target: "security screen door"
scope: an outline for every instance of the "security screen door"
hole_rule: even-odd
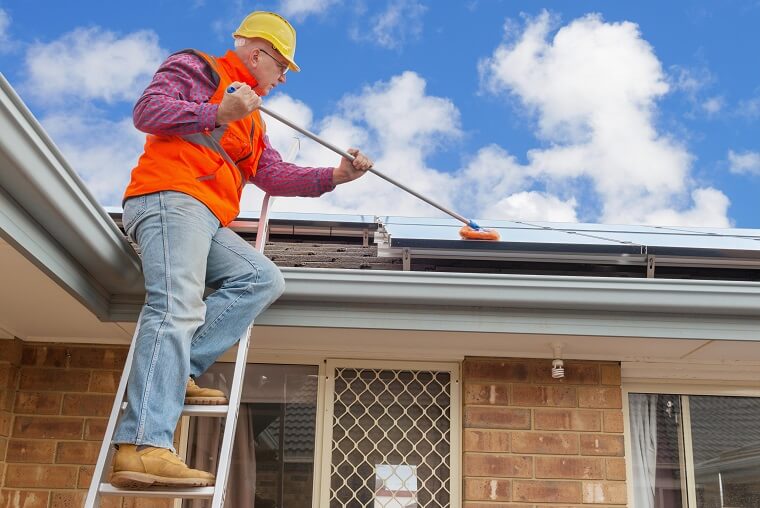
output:
[[[326,451],[323,455],[322,470],[321,506],[333,508],[350,507],[389,508],[446,508],[459,506],[458,470],[459,442],[458,422],[459,394],[458,366],[454,365],[399,364],[384,366],[368,362],[327,362],[325,436]]]

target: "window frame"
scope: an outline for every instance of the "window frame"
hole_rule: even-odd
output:
[[[638,379],[629,380],[623,377],[621,388],[623,405],[624,435],[627,493],[629,506],[633,499],[633,474],[629,402],[629,393],[663,394],[678,395],[681,399],[684,460],[687,508],[697,508],[691,418],[689,396],[749,397],[760,398],[760,388],[753,384],[749,385],[728,383],[717,385],[720,381],[715,380],[708,383],[704,380]]]

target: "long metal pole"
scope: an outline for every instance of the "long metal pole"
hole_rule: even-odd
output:
[[[478,224],[424,196],[374,168],[370,168],[369,171],[412,195],[449,215],[474,229],[478,230],[482,229]],[[308,137],[339,155],[351,161],[354,161],[354,156],[300,126],[295,124],[282,116],[260,105],[259,110]]]

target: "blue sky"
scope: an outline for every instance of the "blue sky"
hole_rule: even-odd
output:
[[[755,52],[760,45],[760,0],[601,1],[467,0],[461,2],[434,0],[285,0],[266,2],[192,0],[38,2],[0,0],[0,68],[103,205],[117,205],[144,138],[131,127],[131,107],[159,64],[170,52],[190,47],[221,55],[231,44],[230,34],[245,14],[260,8],[285,13],[299,31],[296,59],[303,70],[265,100],[266,105],[342,146],[359,146],[374,158],[379,169],[468,216],[485,218],[706,226],[760,227],[755,195],[760,188],[760,69]],[[277,210],[435,216],[440,213],[371,175],[319,199],[288,198],[278,201]],[[308,165],[335,165],[337,157],[309,141],[302,139],[296,161]],[[269,138],[285,153],[293,143],[293,132],[269,119]],[[253,188],[245,191],[243,209],[258,210],[262,195]]]

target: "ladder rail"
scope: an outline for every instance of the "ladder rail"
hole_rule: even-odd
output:
[[[142,313],[141,311],[132,339],[118,388],[116,392],[112,409],[105,432],[104,438],[100,450],[91,482],[85,502],[85,508],[94,508],[98,505],[100,494],[100,485],[103,480],[106,468],[109,464],[113,453],[112,439],[115,431],[115,427],[123,404],[128,379],[131,371],[137,336],[139,332],[139,324]]]
[[[246,365],[252,324],[238,343],[238,347],[235,364],[232,385],[230,390],[227,416],[225,422],[221,448],[219,454],[214,492],[212,503],[212,507],[217,508],[223,507],[227,491],[230,468],[241,399]]]

